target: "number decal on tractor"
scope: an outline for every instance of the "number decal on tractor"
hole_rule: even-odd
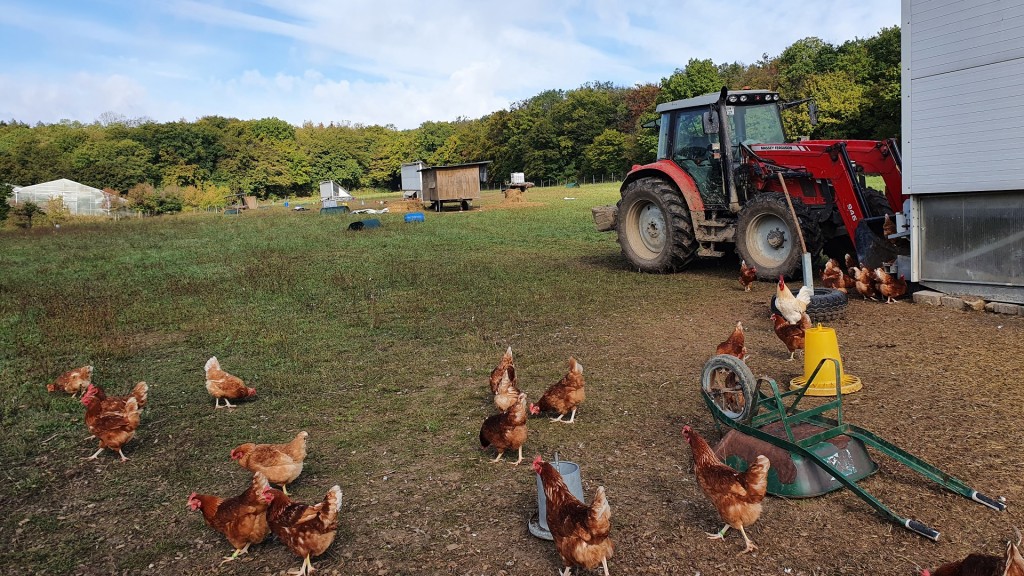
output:
[[[855,211],[854,211],[852,203],[848,203],[846,207],[850,216],[852,221],[856,222],[858,218],[857,217]]]

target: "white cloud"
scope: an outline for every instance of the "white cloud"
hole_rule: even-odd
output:
[[[396,0],[209,2],[171,0],[167,3],[95,4],[81,15],[47,13],[46,8],[10,7],[0,0],[0,34],[7,30],[24,40],[14,46],[53,39],[53,33],[31,31],[48,20],[75,24],[62,27],[61,45],[45,55],[26,49],[0,64],[0,77],[13,91],[0,91],[0,115],[32,122],[70,117],[88,122],[109,109],[127,116],[147,115],[159,120],[218,115],[246,118],[275,116],[293,123],[347,121],[411,128],[425,121],[478,117],[548,89],[571,89],[589,81],[610,81],[622,85],[658,81],[693,58],[752,63],[766,53],[774,56],[798,39],[813,35],[833,43],[875,35],[881,27],[899,24],[899,3],[889,0],[824,5],[812,0],[769,3],[737,0],[727,8],[707,2],[601,0],[489,2],[439,0],[426,6],[412,0]]]

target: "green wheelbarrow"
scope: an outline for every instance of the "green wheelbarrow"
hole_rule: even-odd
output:
[[[843,421],[840,366],[836,359],[823,358],[812,373],[805,386],[781,393],[775,380],[767,377],[755,378],[744,362],[731,355],[716,355],[705,364],[701,382],[701,394],[721,433],[721,424],[730,429],[715,450],[720,459],[741,472],[761,453],[771,460],[767,493],[791,498],[812,497],[846,487],[889,520],[927,538],[938,540],[940,533],[918,521],[900,516],[856,483],[874,473],[879,468],[866,452],[868,445],[944,488],[998,511],[1004,511],[1006,506],[1002,498],[995,499],[981,494],[961,481],[871,432]],[[803,410],[797,408],[805,393],[826,363],[835,369],[836,399]],[[764,386],[770,389],[770,395],[763,391]],[[834,412],[834,419],[824,414]]]

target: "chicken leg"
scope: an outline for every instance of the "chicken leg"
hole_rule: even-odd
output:
[[[576,414],[576,408],[574,408],[571,413],[570,419],[565,421],[562,420],[564,414],[560,414],[557,418],[550,419],[551,422],[560,422],[570,424],[574,422],[575,412]]]
[[[748,538],[742,525],[739,528],[739,529],[744,539],[746,546],[744,550],[737,554],[737,556],[750,552],[758,550],[758,547]]]
[[[523,458],[522,451],[522,446],[520,446],[518,452],[518,457],[517,461],[514,462],[514,465],[518,466],[521,462]]]
[[[490,461],[493,463],[495,463],[501,460],[504,450],[498,450],[496,458]]]
[[[220,565],[222,565],[228,562],[236,560],[240,555],[248,553],[250,543],[246,543],[244,547],[240,549],[236,549],[232,555],[224,558]]]
[[[288,571],[288,574],[292,575],[301,576],[306,576],[314,571],[310,561],[310,556],[307,554],[301,567],[297,570],[293,569]]]
[[[221,398],[219,398],[215,397],[215,408],[235,408],[236,406],[235,405],[231,405],[227,398],[223,398],[224,402],[224,406],[221,406],[220,403]]]

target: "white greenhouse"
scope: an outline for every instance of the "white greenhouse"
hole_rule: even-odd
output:
[[[41,207],[45,207],[46,202],[55,197],[60,197],[68,208],[71,214],[80,215],[104,215],[109,214],[109,202],[106,195],[102,190],[84,185],[68,179],[59,179],[51,181],[15,189],[13,200],[15,204],[21,204],[27,202],[33,202]]]

